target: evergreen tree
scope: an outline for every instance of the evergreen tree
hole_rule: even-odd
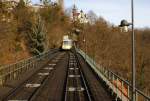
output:
[[[46,51],[46,33],[44,31],[44,25],[40,18],[38,18],[37,21],[37,23],[33,26],[31,30],[32,30],[30,34],[29,32],[28,34],[30,37],[31,49],[32,53],[36,54],[34,55],[39,55],[44,52]]]

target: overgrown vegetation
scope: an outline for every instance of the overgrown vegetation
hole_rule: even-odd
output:
[[[104,19],[100,17],[94,23],[85,25],[80,37],[80,47],[85,51],[86,51],[84,39],[86,40],[87,48],[87,53],[95,60],[100,64],[109,69],[115,72],[119,75],[123,77],[127,80],[130,81],[131,79],[131,53],[131,30],[128,31],[130,32],[124,33],[126,32],[121,32],[119,28],[116,26],[112,25]],[[136,36],[136,69],[137,73],[136,75],[137,83],[137,87],[146,92],[150,92],[150,86],[147,86],[150,84],[150,80],[148,79],[146,79],[150,77],[149,73],[150,73],[149,67],[150,69],[150,56],[149,52],[150,48],[150,29],[147,28],[143,29],[137,29],[135,30]]]
[[[21,0],[18,5],[14,7],[10,10],[8,8],[13,6],[4,3],[0,0],[0,65],[12,63],[24,58],[28,58],[30,56],[40,54],[46,51],[50,48],[55,48],[60,47],[63,35],[68,33],[69,30],[73,34],[77,30],[73,30],[76,28],[80,30],[79,39],[79,47],[85,51],[85,40],[87,47],[87,53],[97,62],[107,68],[110,69],[123,77],[127,80],[131,80],[131,30],[127,33],[121,32],[119,28],[109,23],[103,18],[98,18],[91,10],[88,14],[89,19],[91,23],[85,24],[80,24],[77,22],[74,23],[74,25],[70,23],[70,18],[64,13],[59,5],[52,3],[48,0],[40,0],[44,4],[38,10],[32,7],[27,5],[28,3]],[[149,72],[150,74],[150,56],[149,52],[150,48],[150,29],[147,28],[143,29],[135,29],[136,37],[136,55],[137,87],[144,91],[150,91],[150,80],[146,78],[150,77]]]
[[[31,57],[29,56],[40,54],[46,51],[50,48],[56,48],[60,47],[62,39],[63,34],[67,33],[68,30],[70,26],[69,19],[64,13],[59,5],[52,3],[48,0],[41,0],[42,4],[44,5],[38,8],[34,8],[33,6],[28,5],[28,0],[25,2],[22,0],[15,6],[16,5],[11,5],[11,3],[5,2],[0,1],[0,57],[0,64],[2,65],[12,63],[24,58]],[[5,45],[5,46],[2,45],[6,44]]]
[[[38,55],[45,52],[47,50],[46,45],[46,31],[44,31],[44,26],[43,21],[42,23],[40,16],[36,21],[35,25],[31,27],[30,32],[29,30],[28,34],[30,38],[29,40],[30,44],[31,52],[36,55]]]

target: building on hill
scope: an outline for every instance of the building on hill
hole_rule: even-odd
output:
[[[0,0],[3,2],[14,2],[18,3],[20,0]]]
[[[14,7],[16,7],[19,2],[19,0],[1,0],[1,2],[5,5],[2,12],[4,13],[1,13],[1,17],[2,17],[0,21],[9,22],[10,22],[10,21],[12,18],[12,13],[11,13]]]
[[[39,9],[45,7],[41,4],[35,4],[30,6],[34,12],[37,12]]]
[[[81,23],[88,23],[88,19],[86,14],[81,10],[80,12],[78,11],[75,5],[74,6],[72,10],[72,21],[74,22],[79,21]]]
[[[78,16],[79,22],[82,23],[88,23],[88,19],[86,14],[81,10]]]
[[[9,21],[13,18],[12,14],[12,10],[17,6],[20,1],[21,0],[1,0],[1,1],[5,6],[4,10],[3,8],[3,13],[1,14],[2,18],[1,20],[0,18],[0,22],[1,21],[11,22]],[[24,1],[27,6],[31,6],[31,4],[30,0],[25,0],[27,1],[24,0]],[[4,14],[4,12],[5,12],[5,13]]]
[[[14,7],[18,5],[16,4],[18,4],[20,0],[2,0],[2,3],[5,3],[7,5],[6,8],[6,9],[10,10]]]
[[[17,4],[21,1],[19,0],[2,0],[2,2],[8,4],[6,5],[10,5],[10,8],[17,6]],[[25,4],[27,5],[31,5],[31,0],[24,0]]]

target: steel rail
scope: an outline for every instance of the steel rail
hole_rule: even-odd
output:
[[[16,87],[9,92],[2,98],[1,99],[2,101],[6,101],[7,99],[8,98],[14,95],[14,93],[18,92],[16,91],[22,88],[21,87],[29,81],[30,81],[30,77],[31,78],[35,75],[40,71],[42,67],[39,67],[35,72],[28,77]],[[31,101],[32,101],[33,97],[36,92],[36,90],[37,92],[39,88],[35,89],[35,90],[31,95],[28,100]],[[46,76],[41,82],[41,84],[44,84],[45,81],[48,76]],[[56,53],[55,55],[54,53],[50,60],[52,60],[52,59],[56,57],[53,57],[59,53]],[[49,72],[50,72],[50,71],[49,70]]]
[[[64,89],[65,92],[64,101],[67,101],[67,97],[68,93],[67,89],[68,79],[68,73],[69,71],[68,70],[70,66],[69,59],[70,61],[70,56],[68,52],[68,59],[69,57],[68,61],[67,72],[66,74],[66,78],[65,82],[66,80],[65,85],[65,91]]]
[[[34,98],[35,100],[37,96],[44,86],[45,86],[49,79],[51,75],[47,75],[49,76],[44,76],[46,77],[42,80],[41,85],[40,87],[39,87],[35,90],[34,91],[30,97],[29,97],[28,101],[34,101]],[[50,74],[51,72],[52,71],[47,72]],[[56,67],[56,66],[57,65],[53,66]]]
[[[81,70],[80,71],[81,67],[81,66],[77,56],[76,53],[72,52],[69,54],[68,67],[67,71],[68,71],[68,70],[71,65],[73,69],[74,67],[74,72],[73,70],[74,75],[77,75],[78,73],[78,71],[75,70],[79,70],[79,73],[81,76],[81,82],[83,86],[85,88],[85,92],[87,93],[85,93],[87,97],[85,98],[89,100],[87,101],[92,101],[89,91],[87,86],[88,86],[86,83],[86,81],[83,74]],[[66,80],[65,92],[65,96],[64,101],[68,101],[67,96],[68,98],[68,93],[67,88],[68,90],[68,85],[67,85],[69,81],[68,82],[68,78],[69,72],[67,72],[67,73]],[[75,98],[72,100],[77,101],[80,100],[78,101],[82,100],[80,94],[78,92],[74,92],[74,96],[76,96],[72,98]],[[77,79],[76,77],[74,81],[74,78],[72,82],[73,84],[76,88],[81,87],[79,86],[80,84],[78,77]],[[79,69],[75,69],[78,67]],[[69,61],[73,60],[72,61],[72,62]],[[71,57],[73,58],[70,58]]]
[[[0,69],[0,85],[3,85],[5,82],[7,77],[10,75],[11,78],[15,78],[14,75],[18,76],[15,74],[19,72],[21,71],[22,74],[22,72],[26,72],[26,71],[31,69],[28,67],[34,68],[38,66],[36,65],[40,66],[45,63],[42,63],[46,61],[44,60],[47,60],[48,57],[54,53],[58,52],[58,49],[52,49],[54,50],[50,50],[47,52],[43,53],[43,54],[28,58],[29,59],[25,59],[12,64],[2,66]],[[22,71],[22,69],[25,69],[25,71]],[[9,77],[8,79],[10,79]]]
[[[92,99],[90,95],[89,88],[88,90],[88,85],[86,84],[86,80],[82,72],[81,67],[81,65],[77,55],[77,53],[75,53],[75,55],[77,62],[78,66],[80,69],[79,69],[83,83],[85,87],[85,88],[88,98],[89,101],[92,101]]]

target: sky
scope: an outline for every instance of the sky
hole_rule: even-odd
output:
[[[84,12],[87,12],[91,10],[95,12],[97,15],[102,17],[111,23],[117,25],[119,25],[121,20],[124,19],[125,19],[129,22],[131,22],[131,0],[75,0],[75,3],[77,7],[80,11],[81,8]],[[135,27],[142,28],[146,27],[150,27],[150,0],[134,0],[134,7],[135,15],[134,13],[135,23]],[[65,2],[65,8],[69,8],[70,7],[74,4],[74,0],[64,0]],[[32,0],[33,3],[36,3],[40,0]]]

